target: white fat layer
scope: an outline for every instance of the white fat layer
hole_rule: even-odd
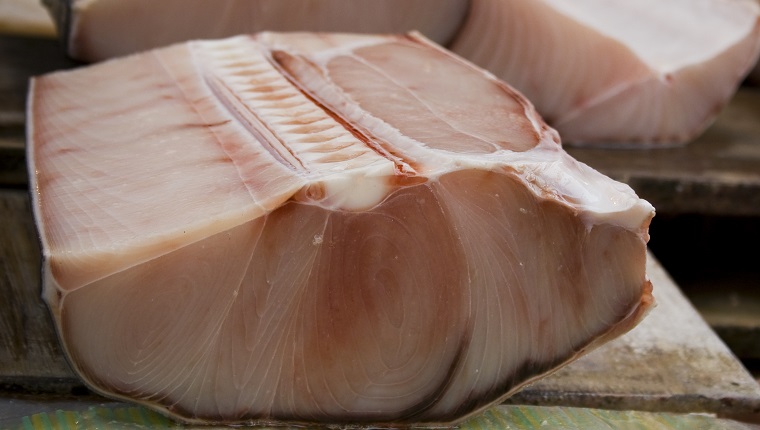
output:
[[[521,152],[502,151],[484,156],[470,156],[458,154],[450,157],[446,163],[441,163],[438,171],[430,173],[430,180],[437,180],[441,175],[456,170],[473,169],[497,171],[512,170],[524,181],[537,197],[556,200],[571,207],[581,218],[589,229],[595,225],[606,224],[616,225],[637,232],[655,212],[654,207],[647,201],[639,198],[628,185],[611,179],[588,166],[573,159],[563,151],[544,143],[531,151]]]
[[[438,181],[441,176],[454,171],[471,169],[489,171],[514,170],[538,198],[555,199],[576,211],[589,229],[595,225],[610,223],[637,232],[655,211],[650,203],[638,197],[628,185],[612,180],[584,164],[577,162],[563,152],[538,148],[526,153],[503,151],[493,154],[476,156],[457,154],[448,154],[433,150],[422,150],[420,156],[437,159],[438,169],[427,172],[428,181]],[[345,174],[334,174],[310,183],[305,187],[323,186],[325,190],[324,198],[313,202],[322,207],[335,210],[365,210],[381,203],[396,187],[392,185],[393,167],[386,165],[351,170]]]
[[[355,169],[345,173],[335,173],[311,182],[306,188],[318,187],[324,189],[324,196],[313,203],[328,209],[356,211],[369,209],[381,203],[393,190],[390,180],[393,176],[395,169],[393,163],[385,163],[360,169]]]
[[[588,228],[601,224],[617,225],[630,230],[640,230],[642,226],[654,213],[654,208],[650,203],[637,197],[633,190],[627,185],[613,180],[582,163],[577,162],[563,153],[554,161],[527,161],[521,165],[526,178],[537,185],[540,189],[554,193],[554,197],[577,210]]]
[[[640,0],[636,1],[620,0],[543,0],[568,16],[624,44],[653,68],[665,73],[708,60],[742,39],[755,27],[758,17],[758,6],[754,1],[686,0]]]

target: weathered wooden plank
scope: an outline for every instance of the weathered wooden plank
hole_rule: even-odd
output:
[[[757,285],[760,278],[760,267],[757,263],[758,252],[747,252],[747,244],[752,250],[752,244],[760,243],[760,217],[728,216],[705,216],[698,214],[684,214],[673,216],[657,214],[650,228],[651,239],[650,248],[704,318],[735,354],[746,363],[755,374],[756,378],[760,378],[760,290]]]
[[[42,0],[0,0],[0,34],[11,34],[34,37],[46,37],[51,38],[56,36],[57,32],[51,16],[44,6]]]
[[[25,116],[25,102],[29,77],[60,69],[73,67],[77,63],[65,57],[59,43],[55,40],[43,38],[33,38],[16,36],[0,35],[0,128],[7,127],[23,127]]]
[[[17,127],[0,128],[0,187],[26,188],[28,181],[24,148],[25,147],[24,132],[23,128]]]
[[[758,286],[759,278],[756,271],[752,273],[735,272],[725,275],[725,284],[720,288],[715,288],[714,276],[691,284],[689,294],[693,302],[708,323],[725,342],[737,356],[748,359],[760,360],[760,290]]]
[[[70,370],[63,356],[47,309],[40,298],[40,250],[32,217],[27,193],[23,191],[0,190],[0,295],[0,389],[11,390],[68,392],[81,384]]]

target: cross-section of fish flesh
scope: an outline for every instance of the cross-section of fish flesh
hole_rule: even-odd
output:
[[[673,145],[687,143],[703,131],[732,96],[760,53],[760,20],[756,0],[473,0],[468,20],[452,46],[453,51],[493,72],[527,96],[550,125],[557,129],[566,143],[606,145]]]
[[[417,30],[438,43],[449,43],[462,24],[467,13],[469,0],[185,0],[43,0],[56,18],[60,35],[70,56],[85,61],[97,61],[189,40],[219,38],[262,31],[322,31],[368,33],[396,33]]]
[[[44,250],[44,292],[71,364],[88,384],[105,395],[139,402],[193,423],[315,423],[391,425],[429,425],[455,422],[509,396],[520,387],[633,327],[653,303],[644,265],[652,207],[626,187],[566,155],[556,134],[516,90],[415,33],[404,36],[263,33],[257,35],[182,44],[33,79],[29,100],[28,154],[35,214]]]

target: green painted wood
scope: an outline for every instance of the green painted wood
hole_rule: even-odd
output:
[[[459,425],[458,430],[584,430],[594,429],[623,430],[647,430],[651,429],[666,430],[694,429],[751,430],[759,427],[742,422],[718,418],[707,415],[685,414],[655,413],[562,407],[520,406],[497,406],[470,418]],[[97,430],[202,429],[206,427],[182,425],[146,408],[120,405],[113,406],[93,406],[85,410],[59,410],[44,412],[0,422],[8,430]],[[304,427],[254,427],[260,429],[325,429],[318,426],[306,426]],[[235,426],[239,429],[252,428],[243,426]]]

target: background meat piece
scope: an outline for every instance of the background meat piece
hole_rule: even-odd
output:
[[[452,46],[453,51],[490,70],[525,94],[549,123],[559,131],[563,142],[575,144],[621,146],[655,146],[685,144],[702,132],[732,96],[760,54],[760,21],[755,0],[652,0],[632,2],[621,0],[473,0],[467,22]]]

